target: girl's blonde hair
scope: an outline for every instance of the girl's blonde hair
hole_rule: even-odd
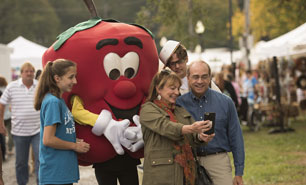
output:
[[[58,75],[60,77],[65,75],[70,67],[76,67],[76,63],[73,62],[69,60],[63,59],[58,59],[52,62],[50,60],[45,67],[40,77],[37,89],[34,103],[34,107],[36,110],[40,110],[41,106],[44,96],[48,93],[50,93],[59,98],[60,98],[60,90],[58,87],[54,78],[55,75]]]
[[[153,102],[158,96],[158,94],[155,88],[160,89],[164,88],[165,84],[168,83],[170,84],[168,85],[173,85],[178,82],[180,87],[182,84],[181,80],[176,74],[171,72],[171,71],[165,69],[155,75],[152,80],[150,85],[149,92],[148,96],[146,101],[150,101]]]

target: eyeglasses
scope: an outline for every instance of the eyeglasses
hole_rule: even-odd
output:
[[[179,59],[178,61],[174,61],[173,63],[173,61],[169,61],[168,63],[169,67],[173,67],[177,65],[178,63],[178,65],[182,64],[187,60],[185,59]]]
[[[201,78],[201,80],[206,80],[210,78],[211,77],[207,74],[201,76],[199,75],[193,75],[190,77],[194,80],[197,80]]]

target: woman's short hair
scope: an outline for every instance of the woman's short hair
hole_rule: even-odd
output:
[[[158,94],[156,90],[156,88],[160,89],[164,88],[167,82],[170,85],[172,85],[178,82],[180,87],[182,84],[181,79],[174,73],[169,70],[165,69],[160,72],[157,73],[153,78],[150,85],[149,92],[147,99],[147,101],[153,101],[156,99],[157,99]]]

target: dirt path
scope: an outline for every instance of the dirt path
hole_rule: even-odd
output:
[[[4,162],[2,167],[3,169],[3,178],[5,185],[15,185],[17,184],[16,180],[15,169],[15,155],[12,155],[7,157],[5,162]],[[91,166],[86,167],[80,166],[80,178],[79,182],[74,184],[75,185],[98,185],[98,184],[95,177],[94,170]],[[29,176],[29,180],[28,185],[36,185],[35,174],[32,174]],[[140,181],[141,182],[142,177],[142,173],[140,172],[139,171]]]

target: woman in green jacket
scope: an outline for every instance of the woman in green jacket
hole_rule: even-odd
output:
[[[143,185],[194,185],[196,174],[195,162],[191,147],[209,142],[213,137],[215,135],[207,135],[203,133],[211,128],[211,122],[207,121],[199,121],[195,122],[189,113],[182,107],[175,106],[176,99],[179,95],[179,89],[181,85],[181,80],[177,75],[167,70],[164,70],[156,74],[151,83],[148,96],[147,101],[142,107],[140,114],[140,121],[142,128],[144,143],[144,164]]]

